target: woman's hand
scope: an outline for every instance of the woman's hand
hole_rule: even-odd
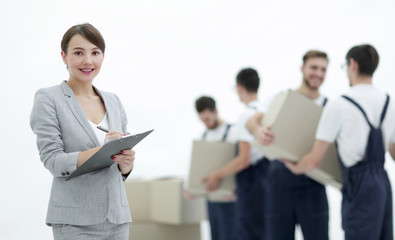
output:
[[[123,138],[121,137],[126,135],[123,132],[119,131],[109,131],[106,135],[106,141],[111,140],[115,140]]]
[[[123,175],[127,174],[132,170],[134,161],[135,159],[135,151],[132,149],[128,150],[122,150],[121,153],[113,156],[112,159],[114,162],[118,163],[119,168],[121,172]]]
[[[123,175],[127,174],[132,170],[134,161],[135,159],[135,151],[131,149],[125,149],[127,150],[122,150],[121,153],[116,155],[112,156],[112,160],[118,164],[120,170]],[[106,139],[113,140],[119,139],[123,136],[125,136],[125,134],[119,131],[111,131],[107,133],[106,138]]]

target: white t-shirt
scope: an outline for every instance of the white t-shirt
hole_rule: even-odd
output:
[[[90,124],[95,133],[100,144],[101,145],[103,145],[105,141],[105,138],[107,133],[97,128],[97,126],[101,126],[108,129],[109,126],[108,121],[107,113],[106,113],[103,119],[100,123],[96,125],[96,124],[88,120],[88,121]]]
[[[245,109],[240,115],[236,126],[237,130],[237,140],[250,143],[254,140],[254,135],[250,134],[245,125],[249,119],[250,118],[258,111],[261,111],[262,105],[262,104],[257,101],[253,101],[248,104]],[[250,159],[250,163],[252,164],[256,164],[264,155],[258,150],[252,146],[251,145]]]
[[[205,138],[201,140],[207,141],[210,141],[214,142],[218,141],[222,141],[227,127],[228,123],[224,123],[214,129],[207,129],[205,133]],[[225,139],[225,142],[227,142],[235,144],[237,141],[237,135],[236,128],[232,125],[231,125],[228,131],[227,135]]]
[[[364,158],[370,128],[365,118],[359,109],[354,104],[341,97],[331,101],[329,101],[322,114],[316,133],[316,139],[331,143],[336,141],[340,157],[346,167],[351,167]],[[359,104],[367,114],[369,120],[374,127],[378,127],[380,121],[380,117],[386,100],[386,93],[369,84],[359,84],[351,88],[345,95],[349,97]],[[386,115],[381,128],[383,134],[385,150],[387,150],[390,142],[395,143],[395,109],[394,100],[390,99]]]

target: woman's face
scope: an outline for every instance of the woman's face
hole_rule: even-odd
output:
[[[68,46],[67,55],[63,50],[61,54],[64,62],[67,66],[70,74],[70,78],[69,80],[85,82],[91,82],[97,75],[100,71],[104,56],[103,52],[96,46],[87,40],[83,37],[78,34],[72,37],[70,41]]]

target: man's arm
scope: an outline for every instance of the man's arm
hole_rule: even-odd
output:
[[[323,158],[327,151],[329,146],[330,146],[330,143],[319,140],[315,140],[314,146],[313,147],[310,153],[306,154],[300,161],[296,163],[285,159],[282,160],[286,166],[288,168],[295,174],[302,174],[310,171],[315,169],[320,166],[321,163]]]
[[[243,170],[249,166],[250,164],[250,152],[251,148],[250,143],[242,141],[241,140],[238,144],[238,148],[239,152],[238,156],[234,158],[234,159],[224,166],[216,171],[209,174],[202,180],[207,183],[206,184],[206,189],[209,191],[215,191],[218,187],[221,179],[227,176],[236,174],[237,173]]]
[[[393,159],[394,161],[395,159],[395,143],[390,143],[389,151],[391,156]]]
[[[260,124],[264,116],[264,114],[260,112],[256,112],[251,118],[249,118],[247,122],[245,127],[246,127],[249,132],[255,136],[256,134],[254,133],[258,133],[261,126]]]
[[[271,130],[271,126],[263,127],[259,124],[261,123],[264,116],[264,114],[260,112],[257,112],[248,120],[245,126],[250,133],[253,134],[260,144],[267,146],[273,143],[275,135],[274,134]]]

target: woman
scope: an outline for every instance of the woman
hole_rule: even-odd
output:
[[[69,72],[69,79],[56,86],[38,90],[35,96],[34,104],[31,116],[31,126],[33,131],[37,136],[37,143],[41,160],[53,176],[53,180],[46,222],[53,229],[54,239],[107,239],[127,240],[129,233],[129,224],[131,217],[123,182],[132,170],[135,152],[131,150],[125,150],[121,153],[112,157],[115,164],[106,169],[100,170],[65,181],[68,176],[99,150],[107,139],[119,139],[127,130],[127,118],[119,98],[114,94],[100,91],[92,85],[92,81],[100,71],[104,57],[105,47],[104,39],[98,30],[90,24],[82,24],[71,27],[64,35],[61,44],[62,51],[61,56]],[[112,130],[106,134],[97,128],[98,124]]]

